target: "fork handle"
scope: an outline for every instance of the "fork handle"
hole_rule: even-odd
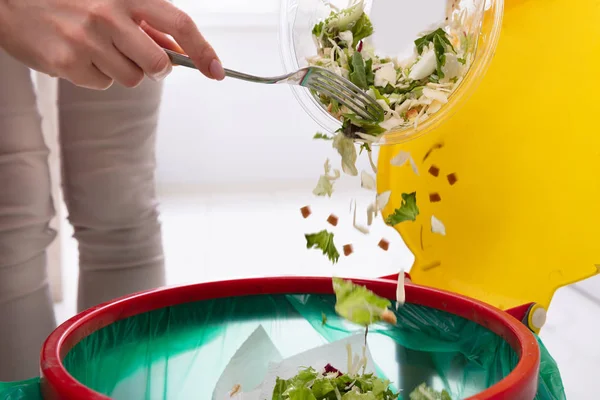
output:
[[[251,75],[231,70],[224,68],[225,76],[232,78],[257,83],[272,84],[277,82],[271,78],[264,78]],[[163,48],[169,57],[173,65],[183,66],[194,69],[198,69],[197,68],[190,58],[186,55],[167,49]]]

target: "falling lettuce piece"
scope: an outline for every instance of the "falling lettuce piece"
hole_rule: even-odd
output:
[[[391,197],[392,192],[390,191],[386,191],[386,192],[379,194],[376,199],[377,211],[382,211],[387,205],[388,204]]]
[[[405,297],[406,299],[405,290],[405,274],[403,270],[401,270],[398,276],[397,286],[396,293],[396,302],[397,300],[396,309],[397,309],[405,304]]]
[[[319,178],[317,185],[313,191],[314,196],[326,196],[331,197],[333,193],[333,183],[327,176],[323,175]]]
[[[365,171],[362,171],[361,176],[361,187],[368,190],[375,191],[377,190],[377,187],[376,178]]]
[[[337,150],[341,157],[342,161],[341,163],[343,172],[351,176],[358,176],[358,171],[356,167],[357,157],[357,151],[355,146],[353,140],[346,137],[340,132],[334,137],[333,142],[333,147]]]
[[[385,315],[391,313],[388,309],[392,303],[389,300],[378,296],[364,286],[356,285],[349,281],[338,278],[333,278],[333,285],[336,296],[336,300],[335,311],[341,316],[349,321],[359,325],[366,326],[387,319]]]
[[[417,206],[416,199],[416,192],[414,192],[409,194],[403,193],[401,207],[395,210],[386,220],[386,224],[393,227],[403,222],[408,221],[415,221],[417,216],[419,215],[419,210]]]
[[[333,184],[341,175],[339,170],[334,170],[332,175],[329,159],[327,159],[324,165],[324,175],[321,175],[317,184],[317,185],[313,191],[313,194],[317,196],[326,196],[331,197],[333,192]]]
[[[307,249],[317,249],[322,251],[324,255],[326,255],[330,261],[334,264],[338,262],[340,257],[339,253],[336,248],[334,242],[334,234],[327,231],[328,230],[324,230],[320,232],[313,234],[306,234],[305,236],[307,243]]]
[[[318,132],[314,135],[313,139],[318,140],[333,140],[333,137],[330,136],[320,132]]]
[[[432,215],[431,220],[431,229],[434,234],[438,234],[444,236],[446,236],[446,230],[445,226],[439,219]]]
[[[447,391],[443,390],[442,392],[437,392],[423,383],[412,392],[409,396],[409,400],[453,400],[450,396]]]

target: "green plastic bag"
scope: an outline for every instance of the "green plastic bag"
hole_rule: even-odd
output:
[[[40,378],[34,378],[29,380],[20,382],[6,383],[0,382],[0,400],[43,400],[39,386]]]
[[[348,323],[337,316],[334,311],[335,299],[334,295],[263,295],[210,300],[174,306],[119,321],[85,338],[63,360],[68,371],[83,384],[114,399],[211,399],[214,387],[232,356],[254,330],[261,325],[284,358],[362,332],[362,328]],[[447,389],[455,400],[474,395],[496,383],[510,372],[518,361],[516,354],[501,338],[477,324],[444,312],[415,305],[408,304],[397,311],[398,326],[378,325],[371,327],[368,336],[368,344],[380,375],[391,380],[395,389],[399,389],[405,397],[417,386],[424,382],[438,390]],[[539,340],[542,358],[537,400],[564,400],[565,396],[558,367]],[[36,400],[41,398],[36,381],[9,388],[0,386],[0,400]]]

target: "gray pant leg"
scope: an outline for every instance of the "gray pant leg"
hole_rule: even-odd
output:
[[[55,327],[55,320],[46,272],[46,249],[55,237],[55,232],[48,227],[54,213],[51,197],[50,176],[48,165],[48,149],[44,142],[29,70],[0,50],[0,381],[21,380],[39,375],[39,356],[42,343]]]
[[[80,88],[62,80],[59,87],[60,137],[63,167],[63,188],[71,222],[79,244],[80,266],[78,308],[82,310],[123,295],[164,285],[164,262],[160,225],[158,219],[154,174],[156,165],[155,158],[156,129],[162,85],[146,80],[138,87],[132,90],[115,85],[106,91],[93,91]]]

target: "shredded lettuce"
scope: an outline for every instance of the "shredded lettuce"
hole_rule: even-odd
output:
[[[445,389],[441,392],[437,392],[423,383],[412,392],[409,396],[409,400],[452,400],[448,392]]]
[[[365,326],[382,321],[382,316],[392,304],[389,300],[378,296],[364,286],[356,285],[349,281],[338,278],[333,278],[333,286],[336,297],[336,302],[335,309],[338,314],[349,321],[360,325]]]
[[[324,371],[320,373],[311,368],[307,368],[300,371],[297,376],[289,380],[277,379],[277,383],[274,389],[272,399],[275,400],[331,400],[339,399],[346,400],[393,400],[397,399],[399,395],[394,393],[389,387],[390,382],[379,378],[371,374],[365,374],[357,376],[338,373],[327,373]]]
[[[409,194],[403,193],[401,207],[395,210],[386,220],[386,224],[393,227],[403,222],[408,221],[415,221],[417,216],[419,215],[419,209],[417,205],[416,198],[416,192],[414,192]]]
[[[334,234],[327,231],[328,230],[324,230],[318,233],[310,234],[306,234],[305,236],[307,243],[307,249],[317,249],[322,251],[328,258],[334,264],[338,262],[340,255],[334,243]]]
[[[343,172],[351,176],[358,176],[358,171],[356,167],[357,155],[357,151],[353,141],[341,133],[338,133],[333,140],[333,147],[337,150],[340,155],[342,159],[342,168]]]

